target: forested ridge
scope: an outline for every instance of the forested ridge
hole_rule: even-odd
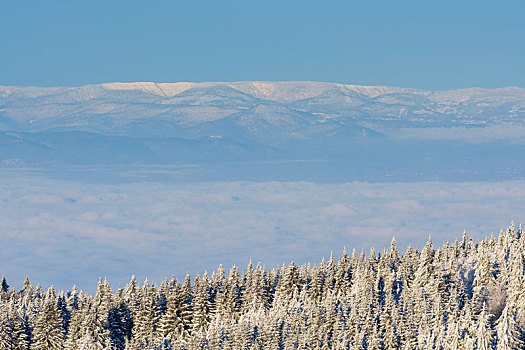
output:
[[[243,271],[234,266],[227,272],[221,266],[211,274],[205,272],[180,282],[173,278],[157,283],[138,283],[133,276],[126,286],[113,290],[108,281],[100,279],[95,295],[74,289],[66,292],[34,287],[27,277],[21,290],[14,290],[3,278],[0,294],[0,349],[291,349],[525,349],[525,295],[524,291],[525,239],[521,226],[517,228],[513,225],[498,235],[475,242],[464,234],[462,239],[436,249],[430,238],[422,249],[409,247],[404,253],[399,252],[394,238],[390,247],[379,253],[372,249],[368,254],[344,251],[338,259],[333,256],[315,265],[298,266],[294,263],[270,270],[250,262]]]

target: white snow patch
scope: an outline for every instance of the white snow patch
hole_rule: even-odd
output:
[[[115,83],[111,83],[101,84],[102,87],[107,90],[133,90],[146,92],[158,95],[164,95],[163,91],[158,87],[156,83],[150,82],[121,83],[117,82]]]

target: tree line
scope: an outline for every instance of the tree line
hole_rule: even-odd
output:
[[[0,299],[0,349],[66,349],[70,350],[89,349],[360,349],[525,349],[525,238],[521,227],[512,225],[496,237],[492,236],[475,242],[464,233],[462,239],[435,248],[430,238],[422,249],[409,247],[403,254],[399,252],[394,238],[389,248],[378,253],[373,248],[368,254],[344,251],[338,259],[333,256],[315,265],[298,266],[293,262],[286,266],[270,269],[251,263],[241,271],[235,265],[227,272],[221,266],[210,275],[206,272],[180,282],[173,278],[164,280],[159,284],[148,282],[138,283],[133,276],[124,288],[112,289],[108,281],[101,279],[94,295],[74,288],[69,291],[57,291],[52,287],[47,290],[33,286],[27,276],[20,291],[10,287],[4,277],[1,282]]]

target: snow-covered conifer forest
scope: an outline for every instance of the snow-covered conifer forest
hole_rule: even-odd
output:
[[[133,276],[126,286],[113,289],[107,281],[101,279],[94,295],[74,289],[66,292],[34,287],[27,277],[21,290],[14,290],[4,278],[1,286],[0,349],[327,349],[525,349],[525,238],[521,225],[518,229],[513,224],[506,231],[477,242],[464,235],[462,239],[436,248],[430,238],[422,249],[410,247],[403,253],[398,250],[394,238],[389,248],[377,253],[373,248],[369,253],[344,250],[339,258],[332,256],[316,265],[310,264],[298,266],[294,263],[270,270],[250,262],[243,270],[233,266],[228,272],[221,266],[213,272],[186,278],[182,281],[166,279],[159,284],[149,282],[139,283]]]

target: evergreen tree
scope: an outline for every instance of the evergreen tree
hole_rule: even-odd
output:
[[[129,310],[125,304],[122,302],[110,309],[108,315],[107,322],[106,326],[109,332],[108,336],[110,345],[112,349],[116,349],[121,350],[125,348],[126,341],[129,337],[127,326],[129,314]]]
[[[12,321],[9,317],[9,315],[6,309],[2,308],[0,311],[0,348],[8,350],[11,349],[15,349],[15,341],[14,326]]]
[[[521,338],[521,332],[515,320],[515,313],[511,312],[511,307],[507,304],[500,318],[496,327],[498,340],[497,345],[497,350],[524,349],[525,345]]]
[[[479,350],[491,350],[494,348],[495,340],[493,326],[491,320],[491,315],[486,312],[486,304],[484,304],[481,312],[478,318],[476,333],[475,332],[476,340],[476,348]]]
[[[57,306],[56,294],[53,288],[51,286],[46,294],[42,309],[39,313],[34,326],[33,335],[33,342],[32,349],[39,350],[50,350],[63,349],[64,343],[64,331]]]

